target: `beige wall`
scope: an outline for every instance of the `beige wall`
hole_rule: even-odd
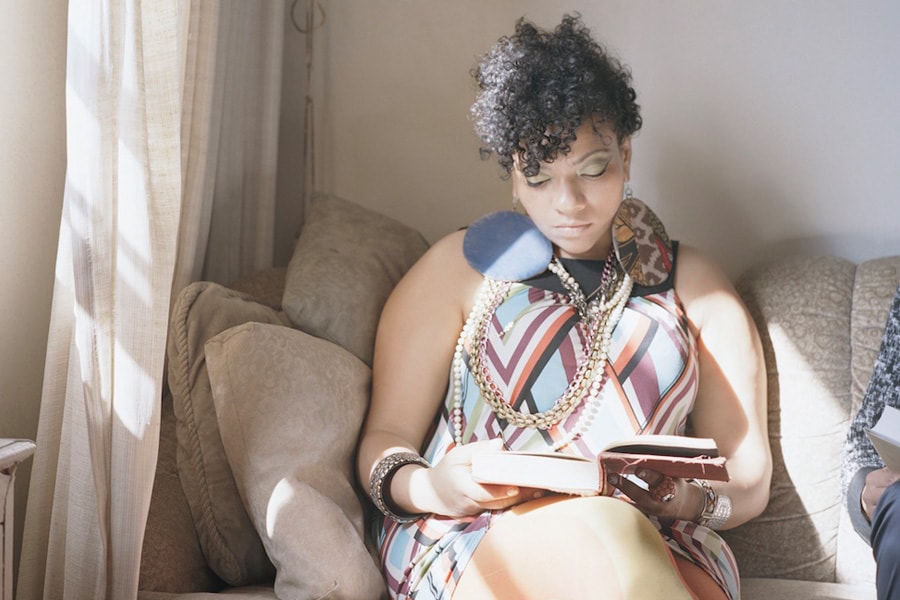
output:
[[[555,25],[565,11],[579,10],[598,36],[632,68],[646,125],[634,142],[633,186],[637,195],[656,207],[673,236],[712,251],[732,275],[766,256],[797,248],[835,253],[855,259],[900,251],[900,48],[900,3],[888,0],[721,1],[610,0],[603,2],[516,0],[425,2],[414,0],[333,0],[325,2],[329,18],[316,55],[320,187],[380,210],[421,229],[431,240],[463,225],[484,212],[508,206],[510,195],[493,162],[481,163],[467,113],[473,94],[468,71],[499,35],[511,32],[515,18],[524,14],[543,25]]]
[[[0,76],[3,92],[0,96],[0,282],[0,389],[0,437],[24,437],[34,439],[36,435],[62,197],[65,165],[64,81],[66,1],[61,0],[0,1]],[[17,540],[21,540],[21,527],[31,461],[18,473],[16,501]]]

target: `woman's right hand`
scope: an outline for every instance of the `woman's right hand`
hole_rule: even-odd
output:
[[[869,521],[873,518],[876,506],[887,487],[900,479],[900,474],[894,472],[886,468],[871,471],[867,474],[865,484],[860,499],[862,507]]]
[[[480,484],[472,478],[471,470],[472,454],[479,452],[502,452],[502,440],[492,440],[471,443],[458,446],[449,451],[440,462],[428,469],[418,469],[410,475],[411,495],[421,499],[421,505],[430,512],[456,518],[472,515],[487,510],[503,509],[543,495],[540,491],[506,485],[492,485]]]

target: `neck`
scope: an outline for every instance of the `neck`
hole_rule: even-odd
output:
[[[607,259],[613,251],[613,245],[610,239],[606,239],[599,242],[593,247],[582,253],[574,253],[568,252],[554,244],[553,252],[554,256],[564,259],[599,260],[600,261]]]

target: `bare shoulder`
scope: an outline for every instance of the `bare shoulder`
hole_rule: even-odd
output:
[[[393,303],[415,303],[421,306],[429,306],[434,309],[457,310],[464,314],[471,308],[471,301],[482,279],[480,274],[471,267],[465,259],[462,250],[465,231],[456,231],[435,242],[401,280],[395,289],[391,299]]]
[[[462,250],[463,242],[465,235],[465,230],[458,230],[447,235],[440,239],[431,246],[417,263],[415,269],[429,273],[435,270],[446,273],[449,269],[462,275],[474,272],[465,260]]]
[[[681,244],[678,250],[678,261],[675,279],[675,289],[693,326],[699,329],[715,317],[744,312],[743,304],[729,278],[717,263],[706,253],[692,246]]]

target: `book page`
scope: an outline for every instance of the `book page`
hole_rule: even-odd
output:
[[[611,443],[604,448],[606,451],[679,457],[697,457],[702,456],[717,457],[719,453],[714,439],[708,438],[700,438],[676,435],[658,434],[647,434],[636,436]]]
[[[885,406],[883,414],[873,428],[865,431],[868,437],[887,467],[896,472],[900,473],[900,411],[890,406]]]
[[[595,460],[586,458],[563,454],[532,452],[503,452],[481,452],[473,454],[471,466],[473,479],[481,483],[514,485],[529,488],[540,488],[564,493],[582,495],[593,495],[599,493],[602,485],[599,479],[600,471]]]

